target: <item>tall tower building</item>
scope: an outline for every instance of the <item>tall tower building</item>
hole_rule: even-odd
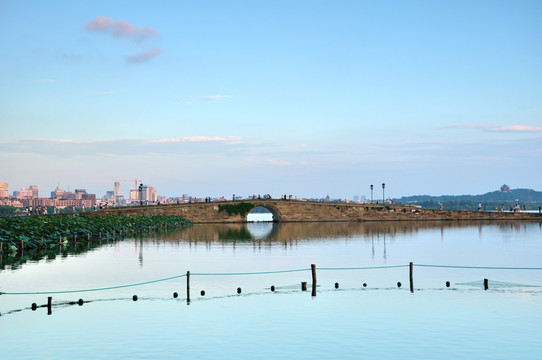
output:
[[[0,198],[9,197],[8,187],[8,183],[6,183],[0,182]]]
[[[119,196],[121,195],[120,188],[120,182],[116,181],[118,182],[114,182],[114,193],[115,197]]]
[[[134,188],[130,187],[130,195],[129,199],[133,201],[139,200],[139,193],[137,188]]]

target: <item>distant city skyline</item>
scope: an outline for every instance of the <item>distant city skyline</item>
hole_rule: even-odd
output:
[[[101,194],[113,190],[114,180],[135,178],[156,188],[161,196],[192,194],[205,197],[257,194],[290,195],[314,199],[328,195],[333,198],[370,197],[370,184],[375,186],[374,199],[381,197],[380,184],[386,183],[386,196],[482,194],[509,183],[512,188],[540,189],[542,148],[542,1],[363,1],[286,1],[260,2],[238,1],[172,2],[164,3],[116,1],[73,2],[54,0],[44,2],[7,0],[0,5],[2,39],[0,77],[0,182],[9,183],[10,191],[38,184],[39,189],[84,188],[90,193]],[[120,184],[126,197],[129,183]]]
[[[55,198],[61,196],[65,191],[72,194],[79,193],[87,193],[86,187],[70,188],[63,188],[57,185],[54,190],[50,191],[41,189],[38,185],[32,185],[15,189],[11,187],[5,182],[0,182],[0,198],[5,197],[11,198],[16,197],[22,198],[26,197]],[[384,192],[380,184],[378,187],[374,186],[373,194],[351,194],[350,196],[338,197],[329,197],[330,191],[318,196],[308,197],[285,193],[279,194],[270,194],[272,198],[277,199],[285,195],[297,199],[325,199],[361,201],[375,201],[384,199],[398,199],[404,196],[390,196]],[[112,188],[106,190],[102,193],[95,193],[96,199],[101,200],[109,198],[109,200],[119,197],[124,200],[133,201],[139,201],[140,197],[138,188],[128,184],[124,187],[116,186],[121,184],[115,181]],[[209,196],[204,194],[180,193],[169,195],[162,194],[158,189],[151,185],[141,183],[143,192],[142,199],[146,200],[147,198],[154,202],[160,198],[167,199],[182,198],[187,201],[191,198],[203,200]],[[223,198],[230,201],[234,195],[239,199],[248,199],[254,196],[264,196],[269,194],[260,193],[244,194],[246,193],[239,193],[235,194],[217,194],[208,197],[213,198]],[[496,189],[489,189],[483,193],[463,195],[482,195],[486,193],[497,191],[506,192],[510,192],[518,188],[511,188],[505,184]],[[425,195],[423,194],[413,194],[410,196]],[[537,189],[530,190],[541,191]]]

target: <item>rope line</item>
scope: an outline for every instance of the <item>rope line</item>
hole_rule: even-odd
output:
[[[318,268],[317,266],[317,270],[362,270],[377,269],[396,268],[400,268],[409,267],[409,265],[392,265],[388,266],[383,266],[363,267],[351,267],[331,268],[322,268],[324,267]]]
[[[59,294],[76,293],[101,291],[140,286],[155,283],[181,278],[186,276],[186,274],[183,274],[159,279],[136,283],[105,287],[73,290],[53,291],[25,292],[0,292],[0,295],[26,295],[49,294]],[[478,266],[443,265],[421,264],[413,264],[413,266],[421,267],[444,268],[467,269],[502,270],[542,270],[540,267],[500,267]],[[310,268],[304,268],[302,269],[297,269],[270,271],[254,272],[242,272],[220,273],[191,273],[192,276],[231,276],[258,275],[288,273],[310,271]],[[325,267],[317,268],[317,270],[329,271],[340,270],[362,270],[379,269],[400,268],[409,267],[409,265],[390,265],[386,266],[356,267]]]
[[[542,268],[536,267],[500,267],[478,266],[467,266],[445,265],[441,265],[419,264],[413,264],[413,266],[423,267],[446,268],[469,269],[475,269],[498,270],[542,270]]]
[[[60,294],[73,293],[88,292],[108,290],[123,288],[139,286],[154,283],[171,280],[174,279],[184,277],[187,275],[182,273],[182,275],[178,275],[166,278],[137,283],[121,285],[108,287],[97,288],[85,289],[74,290],[56,291],[29,292],[0,292],[0,295],[26,295],[49,294]]]
[[[258,275],[271,274],[284,273],[297,272],[308,271],[312,270],[309,267],[305,269],[281,270],[275,271],[253,272],[245,272],[223,273],[190,273],[190,275],[205,276],[228,276],[249,275]]]

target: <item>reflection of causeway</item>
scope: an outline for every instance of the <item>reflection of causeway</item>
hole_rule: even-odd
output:
[[[304,239],[317,239],[347,237],[358,235],[366,235],[389,234],[393,238],[394,234],[409,233],[415,233],[423,229],[441,229],[473,226],[478,227],[484,225],[493,225],[501,227],[505,224],[501,221],[463,221],[459,222],[451,221],[434,221],[430,222],[424,221],[417,222],[409,221],[384,221],[380,222],[345,222],[341,223],[333,222],[295,223],[262,223],[246,224],[242,223],[228,224],[197,224],[189,228],[173,233],[161,236],[162,239],[178,241],[183,240],[194,242],[201,241],[244,241],[259,240],[285,242]],[[511,227],[516,222],[509,222]]]

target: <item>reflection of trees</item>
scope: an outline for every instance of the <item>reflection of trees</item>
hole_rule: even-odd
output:
[[[143,266],[143,245],[150,243],[158,245],[167,242],[171,244],[179,244],[187,243],[191,246],[200,242],[205,243],[209,249],[213,243],[232,244],[234,247],[236,242],[252,242],[255,251],[270,247],[279,244],[285,248],[295,246],[297,242],[309,240],[313,242],[324,241],[334,238],[342,238],[346,239],[357,236],[362,236],[372,243],[372,256],[375,257],[375,246],[382,240],[384,254],[386,258],[386,242],[393,239],[398,234],[416,233],[421,230],[428,229],[440,229],[441,237],[447,229],[465,227],[478,227],[492,225],[498,227],[502,233],[508,233],[524,231],[531,224],[538,224],[542,229],[542,222],[509,221],[383,221],[381,222],[325,222],[303,223],[270,223],[271,231],[267,236],[261,239],[255,239],[248,229],[246,223],[218,224],[197,224],[180,231],[150,235],[138,238],[139,254],[140,265]],[[84,253],[93,249],[122,240],[114,239],[110,241],[80,241],[76,243],[72,241],[60,248],[56,246],[48,249],[25,249],[23,253],[10,251],[6,246],[3,247],[4,253],[0,255],[0,271],[9,265],[13,270],[18,268],[27,261],[53,260],[59,255],[63,257],[70,255]]]
[[[45,259],[48,261],[54,261],[59,255],[63,258],[72,255],[82,254],[106,244],[110,244],[120,240],[111,240],[97,241],[86,241],[70,242],[60,246],[56,246],[48,248],[30,249],[19,250],[16,252],[8,252],[4,246],[4,252],[0,257],[0,270],[2,270],[9,266],[13,269],[19,269],[25,262],[36,262]]]
[[[271,233],[262,241],[279,242],[287,242],[301,240],[311,240],[335,238],[346,238],[354,236],[366,236],[387,234],[392,240],[397,234],[414,233],[424,229],[441,229],[441,234],[446,228],[477,227],[484,225],[493,225],[503,228],[511,228],[518,229],[525,222],[489,221],[379,221],[370,222],[329,222],[297,223],[284,223],[274,224]],[[173,241],[188,241],[192,242],[205,241],[228,241],[255,240],[247,228],[247,224],[239,223],[233,224],[199,224],[183,230],[165,235],[161,238]]]

